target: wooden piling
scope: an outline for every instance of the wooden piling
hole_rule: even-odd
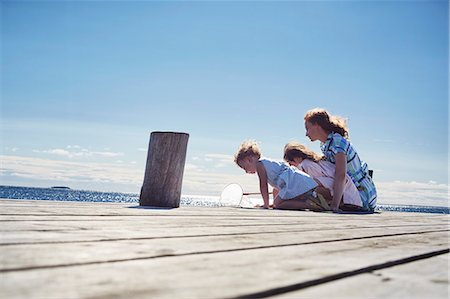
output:
[[[171,132],[152,132],[150,137],[145,174],[139,201],[141,206],[149,206],[168,207],[172,208],[179,207],[181,194],[182,182],[186,156],[187,146],[189,134],[185,133]]]

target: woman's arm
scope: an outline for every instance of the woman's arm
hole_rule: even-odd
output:
[[[333,199],[331,203],[331,207],[333,211],[338,211],[340,203],[342,199],[344,188],[346,176],[347,169],[347,158],[346,154],[341,152],[335,155],[335,172],[333,194]]]
[[[269,208],[269,196],[268,187],[267,174],[262,162],[258,162],[257,165],[257,173],[259,178],[260,186],[260,191],[263,198],[264,204],[264,208],[267,209]]]

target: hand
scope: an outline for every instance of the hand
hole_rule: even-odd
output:
[[[330,207],[331,209],[334,213],[338,213],[342,211],[339,209],[339,205],[338,205],[331,203]]]
[[[267,205],[259,205],[259,204],[255,206],[256,208],[269,209],[269,206]]]

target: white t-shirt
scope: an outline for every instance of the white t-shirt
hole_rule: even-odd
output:
[[[292,199],[309,191],[317,187],[318,185],[308,174],[295,167],[287,165],[286,163],[265,158],[261,158],[259,161],[263,164],[267,174],[268,183],[273,187],[279,189],[279,197],[285,200]]]

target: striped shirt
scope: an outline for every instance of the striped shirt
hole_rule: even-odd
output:
[[[358,155],[350,141],[346,139],[338,133],[330,133],[327,138],[326,142],[321,144],[321,148],[326,160],[335,164],[336,160],[335,159],[336,154],[341,153],[345,153],[347,160],[347,173],[350,177],[359,191],[364,208],[374,210],[376,206],[377,196],[376,188],[371,178],[368,173],[368,167],[366,163],[360,160]]]

